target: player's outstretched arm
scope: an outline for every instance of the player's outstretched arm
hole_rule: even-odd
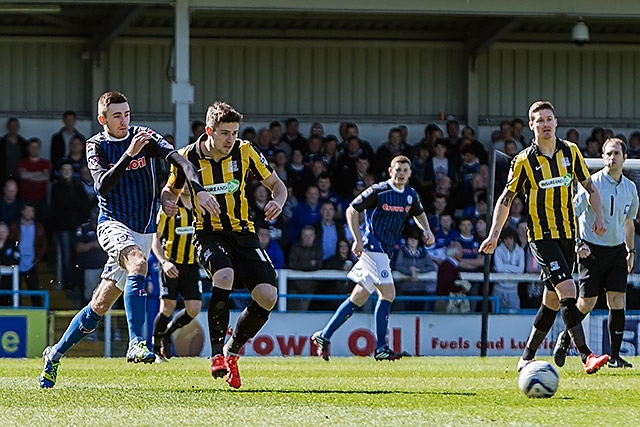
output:
[[[429,246],[435,242],[435,238],[430,228],[427,217],[425,211],[419,215],[414,217],[415,220],[418,225],[423,231],[424,236],[426,245]]]
[[[479,252],[487,254],[492,254],[496,249],[501,231],[508,217],[511,204],[515,195],[515,193],[505,188],[505,189],[498,199],[493,214],[492,224],[487,238],[480,244]]]

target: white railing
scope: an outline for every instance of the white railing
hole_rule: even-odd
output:
[[[12,289],[14,292],[12,296],[13,307],[16,308],[20,306],[20,296],[18,292],[20,289],[20,282],[19,269],[18,264],[14,266],[0,266],[0,276],[2,275],[13,276],[12,283]]]

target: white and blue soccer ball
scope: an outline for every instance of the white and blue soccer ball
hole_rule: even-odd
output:
[[[530,398],[547,398],[553,396],[558,388],[559,380],[559,375],[556,369],[550,363],[543,361],[534,361],[525,366],[519,374],[518,385],[521,391]]]

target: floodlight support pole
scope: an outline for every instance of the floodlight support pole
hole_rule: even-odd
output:
[[[482,289],[482,310],[481,333],[481,357],[487,356],[487,339],[488,331],[489,309],[489,291],[490,277],[491,255],[486,253],[484,261],[484,270],[483,268],[484,279]],[[496,151],[492,148],[489,152],[489,164],[490,166],[489,181],[487,185],[487,204],[488,208],[487,212],[488,216],[487,220],[487,224],[492,224],[494,200],[494,194],[496,167]]]

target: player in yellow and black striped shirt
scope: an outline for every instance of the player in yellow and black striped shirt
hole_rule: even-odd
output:
[[[237,388],[241,385],[237,364],[238,355],[243,345],[259,331],[266,322],[277,300],[276,274],[267,255],[260,245],[250,216],[246,185],[249,173],[253,174],[272,194],[273,199],[264,206],[265,220],[275,219],[281,212],[287,197],[286,187],[259,151],[249,142],[237,138],[242,115],[227,103],[215,102],[207,110],[205,133],[194,143],[182,149],[181,153],[194,165],[206,190],[215,197],[219,205],[219,215],[201,214],[195,208],[195,247],[198,258],[212,279],[213,287],[208,310],[208,318],[212,357],[211,374],[215,377],[225,377],[230,386]],[[229,321],[229,297],[235,280],[242,284],[250,291],[252,300],[240,315],[232,336],[225,346],[224,341]],[[174,168],[162,193],[163,209],[168,213],[175,210],[175,200],[185,182],[183,174]]]
[[[202,288],[200,280],[200,267],[196,260],[193,242],[194,229],[193,223],[194,218],[189,190],[188,186],[184,186],[178,206],[178,211],[176,215],[168,216],[161,210],[158,215],[158,229],[153,239],[152,248],[160,263],[162,269],[160,277],[161,289],[160,311],[154,320],[152,342],[153,351],[160,362],[171,357],[171,336],[176,330],[189,324],[200,312],[202,303]],[[171,321],[171,316],[176,308],[178,293],[182,296],[185,306]]]
[[[542,304],[537,314],[524,352],[518,363],[518,372],[534,359],[537,349],[544,339],[555,321],[556,313],[560,310],[565,326],[579,351],[587,373],[594,373],[609,360],[609,355],[597,356],[592,354],[586,343],[581,323],[582,317],[576,305],[576,286],[571,276],[574,259],[575,214],[573,204],[573,182],[578,181],[589,194],[589,203],[597,214],[593,227],[595,234],[602,235],[605,231],[600,194],[593,184],[579,149],[575,144],[556,137],[557,120],[554,106],[549,101],[536,101],[529,109],[529,126],[535,134],[531,146],[518,153],[513,159],[506,188],[497,201],[489,236],[481,243],[480,252],[493,253],[497,245],[499,235],[507,219],[511,202],[518,191],[524,191],[528,207],[528,236],[531,249],[542,270],[541,277],[545,284]]]

